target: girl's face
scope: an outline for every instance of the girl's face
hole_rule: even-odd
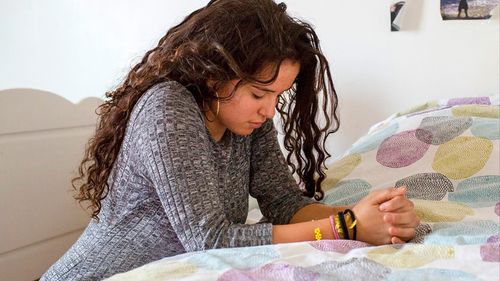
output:
[[[211,108],[210,121],[206,120],[205,123],[213,138],[218,141],[221,139],[226,129],[238,135],[250,135],[253,131],[261,126],[267,119],[271,119],[275,113],[275,108],[280,94],[291,88],[300,70],[300,63],[289,60],[284,60],[281,65],[276,80],[270,84],[245,83],[237,89],[232,98],[219,102],[219,112],[217,116],[214,116],[217,109],[217,101],[212,101]],[[227,97],[233,92],[239,80],[232,80],[226,84],[223,88],[218,91],[219,97]],[[259,80],[267,80],[271,78],[273,74],[271,68],[265,68],[259,75]]]

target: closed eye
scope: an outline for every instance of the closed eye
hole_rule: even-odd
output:
[[[256,99],[260,99],[264,97],[264,95],[263,94],[259,94],[261,95],[252,92],[253,97]]]

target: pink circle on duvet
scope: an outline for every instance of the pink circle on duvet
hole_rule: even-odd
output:
[[[480,254],[483,261],[492,262],[500,262],[500,235],[494,235],[496,236],[492,236],[487,239],[487,244],[481,245],[480,250]]]
[[[328,252],[336,252],[344,254],[354,249],[359,248],[370,246],[370,245],[364,242],[362,242],[354,240],[321,240],[323,241],[318,241],[310,242],[310,245],[316,249],[321,251]]]
[[[383,141],[378,149],[376,159],[381,165],[392,168],[399,168],[409,166],[422,158],[429,148],[432,141],[432,135],[429,131],[418,129],[417,130],[405,131],[392,136]],[[416,131],[419,130],[419,138],[416,137]]]
[[[448,100],[447,105],[450,106],[460,105],[469,104],[479,104],[490,105],[491,103],[489,97],[467,97],[465,98],[455,98]]]

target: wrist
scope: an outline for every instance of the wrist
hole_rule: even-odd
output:
[[[357,219],[355,215],[353,210],[349,209],[346,209],[343,213],[346,222],[349,235],[349,238],[352,240],[357,240]]]

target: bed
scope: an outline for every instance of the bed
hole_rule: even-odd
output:
[[[9,89],[0,91],[0,274],[0,280],[18,281],[35,280],[73,244],[89,221],[90,217],[74,200],[70,181],[83,155],[85,144],[95,129],[96,119],[95,109],[102,101],[97,98],[86,98],[76,105],[53,93],[34,89]]]
[[[328,164],[327,179],[322,186],[325,191],[324,204],[353,204],[374,189],[393,186],[408,186],[407,196],[414,202],[416,210],[422,222],[418,228],[415,239],[404,245],[372,246],[358,241],[330,240],[240,248],[218,249],[183,254],[158,260],[133,270],[110,277],[108,281],[133,280],[397,280],[498,280],[500,273],[500,160],[499,142],[500,134],[498,97],[475,97],[432,101],[398,113],[375,125],[347,151],[346,155]],[[258,220],[258,210],[253,210],[251,222]]]

